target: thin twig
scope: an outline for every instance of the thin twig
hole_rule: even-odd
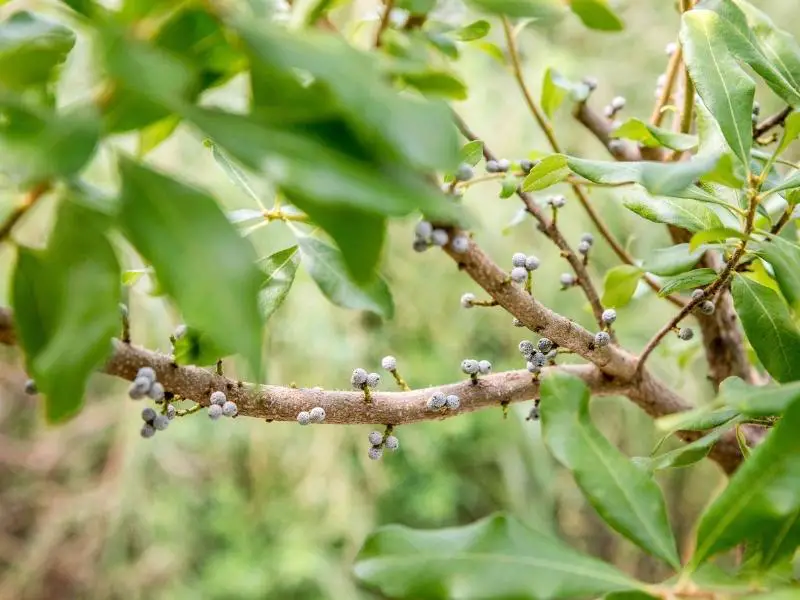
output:
[[[759,138],[776,126],[782,126],[786,119],[792,112],[792,106],[788,106],[777,113],[765,118],[762,122],[755,126],[753,134],[754,138]]]
[[[0,227],[0,243],[8,237],[19,220],[35,205],[37,201],[43,197],[50,188],[50,182],[41,182],[26,193],[19,205],[14,208]]]
[[[650,123],[655,126],[660,126],[665,114],[664,107],[669,103],[682,60],[682,49],[679,44],[670,58],[666,73],[666,80],[662,91],[657,100],[650,118]]]
[[[384,8],[375,38],[374,46],[378,48],[382,46],[382,39],[384,32],[389,28],[391,13],[394,7],[394,0],[386,0]]]

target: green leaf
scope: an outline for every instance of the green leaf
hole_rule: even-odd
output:
[[[210,140],[206,140],[205,145],[211,147],[213,157],[215,161],[227,175],[230,181],[246,194],[257,206],[261,205],[261,200],[252,187],[246,175],[234,162],[230,160],[220,148]]]
[[[120,225],[127,237],[146,261],[153,266],[160,285],[176,302],[188,325],[202,332],[224,353],[238,353],[245,357],[255,375],[260,374],[262,329],[263,321],[257,304],[261,277],[255,263],[255,251],[236,231],[214,200],[202,192],[128,160],[122,160],[119,165],[122,179]]]
[[[457,77],[447,72],[434,70],[424,70],[426,71],[408,72],[403,73],[398,77],[406,84],[416,89],[424,95],[434,97],[440,97],[457,100],[464,100],[468,97],[467,86]]]
[[[616,138],[630,139],[641,143],[648,147],[664,147],[679,151],[688,151],[698,146],[698,140],[696,136],[676,132],[656,127],[637,118],[630,118],[615,129],[611,135]]]
[[[483,142],[479,140],[475,140],[467,143],[460,149],[460,158],[462,163],[465,163],[471,166],[475,166],[483,157]]]
[[[490,32],[491,26],[489,22],[485,20],[479,20],[457,30],[455,33],[455,38],[460,41],[465,42],[473,41],[485,37]]]
[[[634,460],[639,466],[651,472],[673,468],[681,468],[697,463],[707,456],[713,446],[732,426],[730,421],[688,444],[684,444],[673,450],[654,457],[644,457]]]
[[[668,247],[656,249],[651,252],[648,257],[644,259],[642,266],[642,270],[659,276],[667,276],[680,274],[694,267],[700,260],[704,252],[704,248],[699,248],[693,251],[689,251],[689,244],[683,243]]]
[[[173,134],[180,123],[180,118],[176,115],[170,115],[147,126],[142,129],[139,134],[139,139],[138,156],[143,157],[156,148]]]
[[[531,530],[513,518],[497,514],[466,526],[436,530],[416,530],[397,525],[382,526],[367,538],[355,561],[354,574],[359,581],[378,590],[386,597],[420,600],[454,598],[473,600],[492,598],[512,598],[522,600],[536,600],[584,597],[594,597],[611,591],[639,589],[643,586],[607,564],[579,553],[553,538]]]
[[[603,31],[620,31],[624,29],[624,24],[609,6],[607,0],[570,0],[568,3],[570,8],[588,28]]]
[[[543,190],[566,179],[570,172],[570,170],[567,165],[567,157],[560,154],[555,154],[546,157],[539,161],[531,170],[523,182],[522,187],[524,192]]]
[[[718,124],[725,139],[735,155],[745,167],[749,169],[750,153],[752,141],[752,112],[755,84],[730,53],[726,43],[729,28],[716,13],[706,10],[691,10],[683,14],[680,36],[685,62],[698,93]]]
[[[772,384],[761,386],[751,385],[737,377],[729,377],[721,383],[718,400],[728,406],[748,416],[754,417],[775,416],[783,414],[787,407],[800,397],[800,382],[777,385]]]
[[[220,359],[230,354],[223,350],[206,334],[191,327],[187,327],[185,332],[179,339],[175,340],[173,352],[174,358],[176,363],[182,365],[198,365],[205,366],[214,364]]]
[[[105,235],[108,218],[74,202],[63,201],[59,207],[54,228],[45,251],[35,251],[20,247],[13,282],[13,305],[16,325],[22,347],[25,352],[28,371],[45,397],[45,411],[48,422],[61,422],[75,415],[81,408],[87,381],[93,371],[102,364],[112,349],[111,339],[119,327],[120,269],[115,253]]]
[[[46,17],[25,11],[15,13],[0,24],[0,91],[4,88],[17,91],[30,87],[43,85],[52,81],[58,66],[62,64],[75,44],[76,36],[70,29]]]
[[[785,119],[782,136],[780,142],[774,152],[776,156],[781,155],[800,135],[800,112],[794,111]]]
[[[540,387],[542,432],[545,443],[556,460],[572,472],[576,482],[586,497],[599,514],[610,526],[646,551],[675,567],[680,565],[674,538],[668,521],[665,502],[658,486],[649,475],[637,467],[603,436],[592,422],[589,413],[590,390],[579,378],[555,371],[545,376]]]
[[[659,430],[673,432],[681,430],[696,431],[703,431],[723,425],[738,415],[738,411],[726,408],[717,410],[710,405],[706,405],[693,409],[668,415],[660,418],[656,420],[656,425]]]
[[[759,359],[766,369],[777,381],[784,382],[800,379],[800,364],[797,360],[800,352],[800,333],[793,321],[786,305],[774,291],[743,276],[735,275],[731,287],[735,308],[750,342]]]
[[[698,154],[702,156],[709,155],[720,156],[719,162],[713,169],[701,177],[701,181],[709,183],[717,183],[731,188],[738,189],[744,184],[746,176],[744,165],[735,156],[722,133],[720,127],[701,100],[695,103],[697,129],[699,141]]]
[[[502,49],[494,43],[486,41],[484,41],[477,44],[477,47],[486,54],[502,65],[505,65],[506,61],[505,55]]]
[[[518,177],[509,173],[501,182],[501,190],[499,197],[504,199],[513,196],[519,188],[520,181]]]
[[[353,281],[345,267],[341,253],[336,249],[314,238],[304,236],[297,239],[303,258],[303,264],[322,292],[333,304],[345,308],[369,311],[388,319],[394,316],[394,303],[386,282],[381,277],[375,277],[368,284],[360,285]]]
[[[800,187],[800,172],[795,172],[793,175],[789,176],[782,182],[776,186],[772,188],[764,191],[766,193],[775,193],[783,191],[789,190]]]
[[[745,234],[737,230],[727,227],[721,227],[698,231],[692,237],[689,244],[689,249],[693,252],[705,244],[715,242],[722,243],[732,238],[741,240],[748,239]]]
[[[772,237],[755,245],[757,254],[771,265],[782,294],[789,304],[795,311],[800,310],[800,247],[780,237]]]
[[[744,541],[779,540],[792,530],[797,543],[800,530],[792,526],[800,509],[800,462],[796,459],[800,451],[800,436],[796,435],[800,427],[800,402],[796,401],[788,407],[781,421],[773,428],[764,441],[754,448],[749,459],[745,460],[731,479],[723,492],[704,513],[699,521],[695,551],[689,567],[696,567],[715,554],[727,550]]]
[[[532,18],[547,21],[555,20],[564,13],[563,4],[558,0],[467,0],[467,4],[472,6],[477,10],[488,13],[508,16],[514,18]]]
[[[658,293],[662,297],[667,296],[674,293],[706,286],[714,281],[717,277],[717,273],[713,269],[707,268],[701,268],[663,279],[662,286]]]
[[[621,307],[627,305],[630,301],[638,285],[639,280],[642,275],[641,269],[632,265],[619,265],[612,268],[606,273],[604,281],[604,289],[601,302],[606,307]]]
[[[542,86],[541,105],[548,117],[552,118],[554,114],[563,102],[565,98],[569,97],[576,102],[585,100],[588,96],[590,92],[589,87],[584,83],[578,83],[568,80],[552,67],[548,67],[545,72]]]
[[[436,0],[399,0],[397,4],[398,8],[407,9],[411,15],[425,15],[433,9],[436,3]]]
[[[707,206],[695,201],[677,198],[630,197],[624,201],[624,206],[635,213],[650,221],[672,225],[686,229],[692,232],[704,229],[719,228],[724,226],[719,216]]]
[[[259,304],[264,322],[266,322],[281,305],[287,296],[294,280],[297,269],[300,263],[300,255],[298,251],[298,246],[295,245],[279,251],[266,258],[261,265],[265,275],[259,296]]]

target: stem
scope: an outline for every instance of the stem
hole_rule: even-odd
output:
[[[679,69],[682,59],[682,50],[680,44],[671,57],[666,72],[666,81],[661,93],[655,105],[650,118],[650,123],[655,126],[660,126],[665,114],[663,109],[668,103],[672,95],[672,91],[676,82]]]
[[[51,184],[46,181],[35,185],[32,189],[27,192],[18,206],[14,208],[0,227],[0,243],[9,236],[14,227],[17,223],[36,203],[40,199],[49,191]]]
[[[376,33],[374,45],[376,48],[380,48],[382,44],[382,38],[384,33],[388,28],[390,21],[390,16],[394,6],[394,0],[386,0],[384,10],[382,14],[378,29]]]
[[[308,222],[309,220],[308,216],[304,214],[295,214],[283,212],[279,210],[273,209],[272,210],[264,211],[263,215],[266,221],[270,222],[274,220],[280,220],[286,222]]]
[[[793,110],[791,106],[788,106],[777,113],[766,118],[754,128],[753,137],[758,138],[777,126],[782,125]]]
[[[680,127],[680,132],[685,133],[689,133],[691,128],[693,114],[695,89],[689,73],[688,67],[684,64],[684,89],[683,106],[681,114]],[[680,9],[682,14],[687,12],[693,8],[694,0],[681,0],[680,5]],[[677,154],[679,157],[682,153]]]
[[[391,373],[399,387],[404,391],[411,391],[411,388],[397,370],[393,370]]]

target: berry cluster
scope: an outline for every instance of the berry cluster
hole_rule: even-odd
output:
[[[142,438],[150,438],[154,436],[157,431],[164,430],[168,428],[170,417],[164,414],[158,414],[152,407],[147,407],[142,410],[141,417],[144,422],[140,432]]]
[[[584,233],[581,237],[578,247],[578,252],[584,256],[584,261],[585,261],[594,242],[594,238],[592,234],[588,233]]]
[[[453,394],[447,395],[440,391],[438,391],[433,393],[427,402],[427,409],[431,411],[441,411],[445,409],[454,411],[459,409],[460,405],[460,401],[459,396]]]
[[[350,382],[353,389],[363,391],[365,395],[365,401],[370,402],[371,399],[370,392],[379,386],[382,377],[377,373],[367,373],[367,371],[362,368],[355,368],[352,374]]]
[[[469,247],[469,239],[464,233],[459,233],[451,239],[446,229],[439,228],[435,228],[431,222],[424,220],[420,220],[415,227],[415,238],[413,244],[413,249],[418,252],[422,252],[433,246],[444,247],[449,244],[452,251],[459,254],[465,253]]]
[[[221,391],[213,391],[210,396],[210,404],[208,408],[208,415],[210,419],[215,420],[219,419],[221,416],[234,417],[238,414],[238,406],[232,401],[227,400],[225,393]]]
[[[541,369],[550,361],[556,360],[557,350],[554,343],[549,338],[541,338],[535,346],[530,340],[522,340],[517,347],[526,361],[526,367],[528,371],[537,376],[541,373]]]
[[[369,458],[373,460],[379,460],[382,458],[384,449],[394,452],[399,448],[399,441],[397,437],[393,435],[390,435],[391,428],[389,427],[383,435],[378,431],[371,431],[368,436],[370,446],[368,453]]]
[[[595,347],[601,347],[608,346],[611,341],[611,334],[606,330],[595,333],[594,342]],[[603,325],[606,329],[615,322],[617,318],[616,309],[610,308],[605,310],[604,310],[601,316],[601,320]]]
[[[478,375],[488,375],[492,369],[492,365],[490,361],[486,360],[464,359],[461,363],[461,368],[462,372],[470,376],[473,383],[477,383]]]
[[[538,269],[540,265],[539,259],[534,255],[526,256],[524,253],[518,252],[512,256],[512,268],[510,274],[511,279],[518,284],[522,284],[528,281],[529,273],[530,273]]]
[[[709,300],[704,300],[697,305],[697,310],[701,313],[705,315],[710,315],[714,314],[715,310],[715,306],[713,302]],[[701,300],[705,297],[705,293],[703,289],[695,289],[690,296],[693,301]]]
[[[298,413],[296,418],[298,423],[305,426],[314,423],[322,423],[326,417],[326,411],[321,407],[317,406],[308,411],[302,411]]]
[[[128,393],[130,397],[135,400],[139,400],[147,396],[152,399],[158,404],[163,403],[165,398],[165,391],[163,385],[157,381],[155,370],[147,366],[139,369],[136,376],[130,386]]]

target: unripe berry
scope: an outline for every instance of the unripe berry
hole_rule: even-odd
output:
[[[691,294],[691,299],[694,300],[698,300],[704,297],[705,293],[703,289],[697,289],[693,290]]]
[[[610,308],[603,311],[601,318],[602,322],[607,325],[611,324],[615,322],[617,318],[617,314],[615,309]]]
[[[154,436],[156,432],[155,428],[149,423],[145,423],[142,427],[140,431],[141,437],[146,439]]]
[[[523,159],[519,161],[519,163],[520,169],[524,172],[522,173],[528,174],[532,169],[534,165],[533,161],[527,159]]]
[[[509,160],[507,159],[500,159],[498,160],[497,161],[497,168],[499,172],[505,172],[509,170],[511,164]]]
[[[513,281],[517,283],[523,283],[527,280],[528,272],[523,265],[523,267],[514,267],[511,271],[510,276]]]
[[[208,415],[211,420],[215,420],[219,419],[222,415],[222,406],[218,404],[213,404],[208,407]]]
[[[692,329],[688,327],[679,329],[678,336],[681,340],[687,341],[693,339],[694,333]]]
[[[470,165],[466,164],[461,164],[458,168],[455,173],[455,179],[458,181],[467,181],[473,177],[473,170]]]
[[[157,414],[155,410],[150,407],[145,407],[141,413],[141,417],[144,422],[151,423],[156,418]]]
[[[141,399],[146,395],[152,385],[152,381],[146,377],[138,377],[131,383],[128,393],[131,399]]]
[[[463,308],[472,308],[475,301],[477,299],[475,295],[471,293],[466,293],[461,296],[460,303]]]
[[[430,238],[433,231],[433,227],[431,223],[425,220],[421,220],[416,224],[415,229],[415,233],[420,239],[426,240]]]
[[[370,444],[374,446],[378,446],[382,443],[383,439],[383,435],[378,431],[373,431],[369,433],[368,437]]]
[[[626,103],[626,99],[621,96],[617,96],[612,99],[610,104],[612,108],[616,111],[620,110],[624,107]]]
[[[424,239],[420,238],[416,238],[413,243],[412,247],[415,252],[422,252],[426,251],[429,247],[429,243]]]
[[[154,370],[150,367],[146,366],[139,369],[136,376],[138,378],[143,377],[148,379],[151,383],[156,381],[156,374]]]
[[[586,242],[581,242],[579,243],[578,248],[578,252],[583,255],[587,255],[590,251],[591,245]]]
[[[515,253],[512,257],[512,267],[524,267],[527,256],[523,253]]]
[[[486,375],[490,373],[492,369],[492,365],[490,361],[486,360],[481,360],[478,364],[479,368],[479,372],[484,375]]]
[[[580,241],[589,244],[590,246],[593,245],[594,241],[594,236],[590,233],[585,233],[581,236]]]
[[[448,410],[457,410],[460,406],[460,398],[456,395],[448,395],[446,398],[446,402],[445,404]]]
[[[399,439],[395,436],[391,435],[386,438],[384,445],[385,448],[390,451],[396,451],[399,447]]]
[[[222,406],[227,400],[226,395],[221,391],[214,391],[210,396],[210,403],[213,405],[217,405]]]
[[[176,415],[176,408],[171,404],[170,403],[167,407],[166,417],[170,420],[174,419]]]
[[[477,360],[471,359],[464,359],[461,363],[461,369],[465,374],[472,375],[478,373],[479,369],[479,364]]]
[[[356,368],[353,372],[351,376],[351,384],[354,389],[362,389],[367,382],[368,375],[366,371],[362,368]]]
[[[435,392],[430,398],[428,402],[428,409],[439,409],[446,405],[447,397],[444,393],[440,392]]]
[[[160,414],[155,417],[152,424],[155,429],[161,431],[166,430],[169,424],[169,419],[166,415]]]
[[[541,338],[538,342],[537,346],[539,351],[543,353],[547,353],[553,348],[553,343],[550,339],[546,338]]]
[[[487,172],[491,173],[495,173],[500,171],[498,161],[494,160],[487,160],[486,163],[485,167]]]
[[[563,273],[560,277],[560,282],[563,287],[566,288],[570,287],[574,285],[576,280],[574,275],[570,273]]]
[[[534,345],[531,341],[527,340],[522,340],[518,346],[519,351],[524,357],[533,353],[535,349]]]
[[[151,399],[155,400],[159,404],[163,402],[165,396],[165,392],[164,388],[162,384],[158,382],[154,382],[151,386],[147,394]]]
[[[715,311],[715,306],[713,302],[707,300],[699,303],[699,309],[702,314],[707,315],[712,315]]]
[[[311,422],[316,423],[320,423],[324,421],[326,417],[326,413],[324,409],[318,406],[311,409],[309,413],[310,418]]]
[[[382,368],[388,371],[392,372],[396,370],[397,366],[397,359],[393,356],[386,356],[382,359],[381,364]]]
[[[238,407],[234,402],[230,401],[226,401],[222,406],[223,415],[227,417],[231,417],[235,416],[238,412]]]
[[[309,411],[301,411],[297,414],[296,419],[299,424],[303,426],[307,425],[311,422],[310,415]]]
[[[383,455],[383,451],[382,447],[378,446],[371,446],[368,451],[368,455],[371,460],[376,460],[376,461],[381,459]]]
[[[37,395],[38,391],[35,381],[33,379],[29,379],[25,382],[24,389],[25,393],[29,395]]]
[[[555,208],[561,208],[565,206],[566,202],[566,198],[562,195],[555,195],[548,198],[548,204]]]
[[[371,388],[377,388],[379,385],[381,380],[381,376],[376,373],[370,373],[367,377],[366,385]]]
[[[465,235],[458,235],[451,241],[451,249],[456,253],[461,254],[466,253],[469,248],[469,238]]]
[[[518,318],[514,317],[512,320],[512,325],[516,327],[524,327],[524,324]]]
[[[431,236],[431,240],[433,244],[440,247],[444,247],[449,242],[449,236],[446,230],[440,229],[435,229]]]
[[[609,333],[604,331],[602,331],[595,334],[594,342],[595,346],[600,347],[606,346],[610,343],[611,339]]]
[[[538,269],[540,265],[539,259],[535,256],[528,256],[526,258],[524,266],[527,271],[534,271]]]

